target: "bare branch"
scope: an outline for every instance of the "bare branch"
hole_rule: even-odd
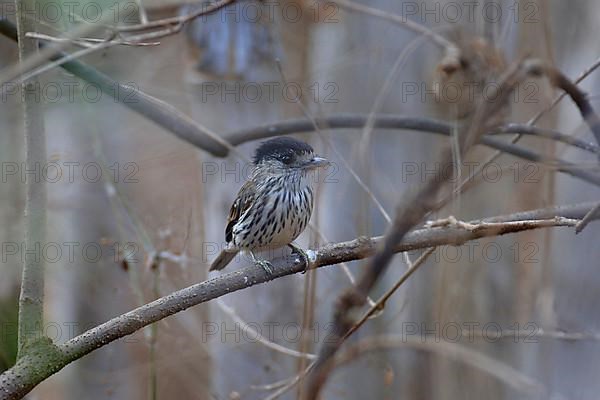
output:
[[[523,135],[531,135],[549,139],[564,143],[595,154],[600,154],[600,146],[588,141],[580,139],[571,135],[564,134],[558,131],[539,127],[527,124],[508,123],[493,130],[490,134],[512,134],[517,133]]]
[[[264,270],[253,266],[227,273],[172,293],[117,317],[86,332],[61,345],[48,344],[43,358],[40,353],[28,354],[18,360],[17,364],[0,375],[0,399],[17,399],[21,397],[46,378],[57,372],[71,362],[113,341],[131,334],[144,327],[188,308],[255,285],[304,271],[306,265],[294,256],[289,256],[276,262],[276,267],[272,275],[267,275]],[[481,225],[481,228],[469,230],[459,226],[428,227],[410,232],[391,250],[396,253],[445,245],[460,245],[472,240],[535,229],[566,225],[558,217],[569,219],[582,219],[597,203],[584,203],[574,205],[534,210],[468,222],[475,226]],[[382,236],[371,238],[358,238],[351,241],[326,245],[314,251],[307,251],[314,261],[310,264],[316,268],[366,258],[373,255],[382,242]],[[32,368],[39,372],[33,374],[29,372]],[[526,221],[522,223],[512,222]]]
[[[94,44],[105,43],[112,45],[142,46],[140,47],[148,46],[156,46],[160,44],[160,42],[145,42],[122,40],[108,40],[104,39],[83,37],[74,39],[53,36],[36,32],[27,32],[25,37],[38,39],[56,43],[66,43],[75,45],[86,48],[94,47]]]
[[[527,148],[505,141],[493,136],[499,133],[515,133],[552,138],[568,144],[574,144],[574,139],[558,132],[521,124],[509,124],[498,128],[494,128],[491,134],[480,137],[480,144],[496,149],[495,156],[505,153],[530,161],[549,163],[555,166],[558,171],[578,178],[596,185],[600,185],[600,176],[561,159],[547,157]],[[227,135],[228,142],[234,145],[273,136],[311,131],[315,130],[312,121],[301,118],[287,120],[245,129]],[[381,114],[374,117],[373,128],[412,130],[428,133],[440,134],[450,136],[453,128],[451,124],[434,119],[409,117],[394,115]],[[334,129],[353,128],[362,129],[370,116],[366,114],[337,114],[314,119],[320,129]],[[595,154],[598,150],[598,146],[581,141],[576,141],[577,147],[587,149]]]
[[[54,59],[71,43],[67,42],[57,43],[52,46],[47,46],[39,51],[37,51],[15,65],[7,68],[0,73],[0,85],[13,81],[26,72],[43,65],[48,60]],[[16,42],[18,41],[17,32],[15,25],[4,19],[0,19],[0,33]],[[76,39],[83,35],[87,35],[99,28],[94,25],[83,25],[65,34],[65,39]],[[24,33],[35,31],[35,27],[30,25]]]
[[[173,25],[182,25],[201,16],[210,14],[226,6],[235,2],[237,0],[221,0],[207,5],[205,4],[197,10],[188,14],[179,16],[165,18],[159,20],[151,21],[135,25],[127,25],[115,27],[108,27],[119,32],[127,32],[142,31],[157,28],[167,27]]]
[[[136,2],[138,9],[139,17],[142,24],[145,24],[149,22],[147,13],[145,8],[143,4],[142,5],[142,0],[136,0]]]
[[[590,210],[584,217],[576,226],[576,233],[578,234],[583,231],[588,224],[595,218],[600,214],[600,203],[598,203],[595,207]]]
[[[345,340],[364,324],[368,319],[383,312],[387,301],[403,283],[407,281],[410,276],[422,265],[435,250],[435,248],[433,247],[426,250],[415,262],[410,265],[408,269],[392,287],[386,291],[386,292],[375,304],[370,307],[368,311],[364,313],[362,317],[349,329],[344,338]]]

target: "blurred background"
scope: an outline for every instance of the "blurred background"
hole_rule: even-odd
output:
[[[48,175],[39,172],[47,187],[48,240],[38,249],[46,264],[45,333],[61,343],[100,323],[171,292],[206,279],[208,266],[224,243],[224,229],[229,208],[245,178],[256,141],[238,146],[239,153],[221,159],[190,145],[64,70],[55,68],[39,76],[47,142]],[[454,102],[436,101],[434,94],[444,56],[440,46],[398,23],[330,2],[295,0],[260,1],[244,0],[187,24],[181,32],[161,39],[158,46],[113,46],[81,58],[120,83],[128,83],[170,104],[225,139],[238,130],[292,118],[375,112],[446,120],[458,126],[464,123]],[[420,270],[387,302],[384,312],[367,322],[349,342],[380,334],[404,334],[412,340],[457,343],[484,354],[535,381],[555,397],[595,399],[600,389],[596,371],[600,365],[600,318],[596,308],[600,298],[598,225],[593,223],[578,237],[568,228],[541,230],[478,241],[461,247],[439,247]],[[315,354],[329,333],[333,301],[351,282],[339,264],[249,288],[178,314],[102,348],[73,363],[38,386],[28,399],[143,399],[147,398],[266,399],[308,367],[310,360],[292,351]],[[298,135],[334,164],[318,178],[318,198],[311,225],[298,241],[305,248],[385,233],[396,204],[410,187],[418,187],[435,167],[439,150],[449,142],[438,135],[400,130],[327,129]],[[374,0],[361,4],[433,29],[446,39],[479,44],[495,52],[494,68],[523,56],[539,57],[574,79],[597,61],[600,49],[599,1],[515,0],[477,2]],[[370,353],[335,371],[321,395],[326,399],[493,399],[534,398],[475,368],[438,355],[401,346],[391,351]],[[16,321],[24,238],[24,142],[19,93],[4,90],[0,110],[2,177],[0,196],[0,241],[3,246],[0,281],[0,371],[13,364],[16,353]],[[476,184],[431,218],[455,217],[467,220],[598,199],[597,187],[557,172],[552,165],[534,164],[503,154]],[[49,0],[39,2],[39,31],[55,36],[104,15],[114,24],[130,24],[193,12],[203,4],[164,0],[64,2]],[[558,93],[542,78],[520,84],[503,117],[505,122],[526,122],[549,104]],[[565,99],[537,123],[589,141],[594,141],[570,99]],[[520,143],[543,154],[557,156],[582,166],[595,165],[594,155],[540,138],[526,138]],[[398,254],[371,296],[375,299],[392,286],[407,268],[404,257]],[[0,69],[18,62],[15,42],[0,36]],[[599,75],[596,71],[580,83],[598,109]],[[482,163],[493,151],[479,146],[468,160]],[[160,250],[173,256],[152,268],[148,258]],[[347,264],[350,273],[358,278],[365,261]],[[280,396],[285,400],[301,396],[302,384]],[[1,17],[14,21],[10,2],[4,2]],[[581,333],[579,340],[563,340],[560,333]],[[242,257],[227,270],[250,264]],[[356,175],[370,188],[371,195],[359,184]],[[58,168],[61,176],[51,176],[51,168]]]

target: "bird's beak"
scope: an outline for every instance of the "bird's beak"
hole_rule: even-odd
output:
[[[311,169],[317,168],[319,167],[323,167],[327,166],[331,164],[330,161],[325,158],[317,156],[315,156],[310,160],[305,163],[304,167]]]

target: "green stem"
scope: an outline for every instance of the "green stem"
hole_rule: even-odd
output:
[[[25,137],[27,174],[25,175],[27,192],[25,207],[25,237],[26,251],[23,263],[21,289],[19,301],[18,330],[18,358],[23,357],[28,344],[42,337],[43,329],[44,267],[40,249],[45,244],[46,228],[46,190],[44,181],[40,175],[46,159],[46,148],[42,107],[40,102],[38,82],[36,78],[23,82],[21,87]],[[38,52],[37,41],[25,37],[26,32],[36,30],[36,23],[34,19],[28,17],[26,10],[34,9],[36,0],[16,0],[19,59],[21,63],[27,58]]]

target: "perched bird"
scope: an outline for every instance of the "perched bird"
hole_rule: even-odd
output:
[[[279,137],[264,142],[257,148],[254,157],[254,166],[249,179],[242,187],[231,207],[225,232],[226,246],[210,267],[210,271],[224,269],[241,250],[249,252],[255,264],[260,265],[268,274],[272,273],[272,266],[269,261],[257,259],[253,252],[288,246],[297,254],[303,257],[307,266],[309,261],[305,252],[292,243],[308,225],[313,210],[313,195],[311,171],[319,167],[328,165],[330,161],[315,155],[312,146],[290,137]]]

